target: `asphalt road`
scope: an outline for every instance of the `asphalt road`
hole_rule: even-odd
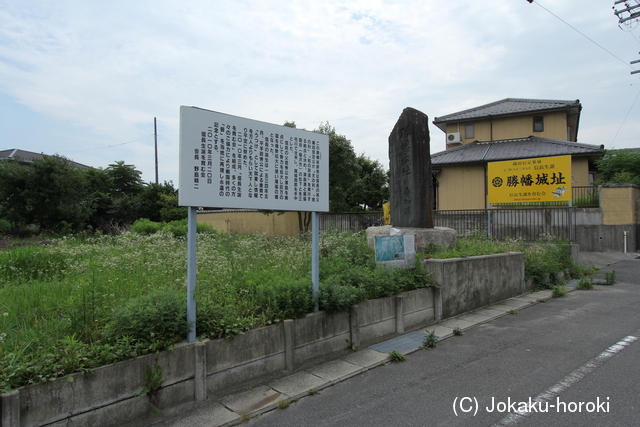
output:
[[[435,349],[419,351],[408,355],[406,362],[385,365],[299,400],[286,409],[271,411],[249,422],[249,426],[474,426],[510,425],[527,426],[603,426],[640,425],[640,260],[628,260],[602,269],[596,277],[604,277],[604,272],[615,270],[618,282],[613,286],[596,286],[594,290],[572,292],[565,297],[553,299],[467,330],[464,334],[440,342]],[[517,410],[526,411],[524,415],[516,415]]]

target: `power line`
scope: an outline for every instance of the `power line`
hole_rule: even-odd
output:
[[[113,144],[101,147],[93,148],[84,150],[68,151],[63,152],[69,154],[77,153],[81,153],[85,152],[101,150],[103,149],[117,147],[129,144],[135,142],[147,139],[154,136],[153,134],[144,137],[118,144]]]
[[[612,145],[615,140],[620,132],[626,121],[630,113],[634,107],[637,100],[640,95],[640,91],[639,91],[634,100],[632,104],[624,118],[618,130],[614,136],[612,141]]]
[[[633,69],[629,63],[623,60],[592,39],[570,24],[546,8],[536,1],[535,3],[544,10],[577,32],[597,46],[621,62]],[[530,3],[534,3],[534,0],[526,0]]]

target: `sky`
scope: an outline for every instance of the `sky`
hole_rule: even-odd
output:
[[[583,106],[577,142],[613,149],[640,147],[640,74],[630,75],[640,64],[628,64],[640,58],[640,30],[635,22],[620,26],[613,12],[614,0],[472,0],[464,1],[420,0],[299,1],[295,0],[156,0],[150,1],[0,0],[0,150],[13,148],[60,155],[89,166],[105,168],[118,160],[136,166],[145,182],[155,182],[154,117],[157,121],[158,171],[160,182],[171,181],[178,187],[179,106],[187,105],[280,125],[293,120],[299,128],[312,130],[327,122],[350,140],[357,154],[364,154],[388,167],[388,137],[404,107],[413,107],[433,118],[507,98],[580,100]],[[431,153],[445,150],[445,134],[431,123]]]

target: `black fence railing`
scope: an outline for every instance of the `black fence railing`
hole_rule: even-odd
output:
[[[379,226],[384,225],[384,216],[382,211],[378,212],[340,213],[321,213],[319,216],[319,227],[320,231],[332,229],[343,231],[356,231],[363,230],[372,226]]]
[[[434,226],[455,229],[458,235],[477,234],[494,238],[500,240],[510,238],[534,241],[547,236],[559,239],[573,240],[575,235],[576,214],[575,209],[567,207],[547,207],[531,209],[509,209],[445,210],[434,211]],[[377,226],[384,225],[384,217],[382,212],[365,212],[363,213],[324,213],[319,215],[321,231],[332,229],[343,231],[356,231],[363,230],[371,226]]]
[[[572,187],[572,191],[573,207],[600,207],[599,196],[599,188],[596,186],[578,186]]]
[[[500,204],[489,210],[485,209],[467,210],[434,210],[434,226],[452,228],[460,235],[476,233],[502,240],[509,238],[517,238],[530,241],[538,239],[543,236],[549,236],[562,239],[574,239],[576,218],[575,209],[570,209],[567,202],[545,202],[535,203]],[[383,212],[362,212],[360,213],[332,213],[320,214],[320,231],[335,229],[342,231],[354,231],[363,230],[371,226],[385,225]],[[572,191],[573,208],[579,208],[599,207],[599,189],[595,186],[573,186]]]
[[[445,227],[455,229],[458,235],[471,234],[478,234],[502,240],[509,238],[515,238],[530,241],[534,241],[546,236],[558,239],[573,240],[575,235],[575,209],[566,207],[547,207],[549,208],[526,209],[456,210],[434,212],[434,225],[438,227]]]

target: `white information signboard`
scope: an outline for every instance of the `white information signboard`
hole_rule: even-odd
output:
[[[181,106],[180,111],[180,158],[179,205],[195,207],[245,208],[271,210],[325,212],[329,210],[328,184],[329,164],[329,142],[328,135],[257,121],[193,107]]]

